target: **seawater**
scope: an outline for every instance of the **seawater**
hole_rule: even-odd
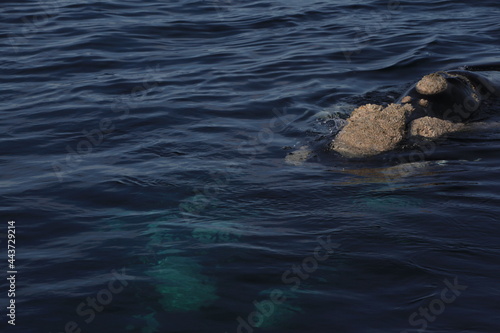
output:
[[[5,1],[1,7],[0,150],[2,247],[1,332],[299,332],[499,332],[498,289],[500,137],[496,130],[456,134],[424,145],[407,147],[372,158],[350,160],[324,150],[352,109],[365,103],[390,103],[421,76],[438,70],[498,61],[500,40],[499,7],[498,1],[241,1],[237,0],[175,1]],[[16,223],[16,326],[8,325],[7,222]],[[302,165],[285,165],[285,156],[303,146],[313,148],[314,155]],[[498,121],[496,105],[485,121]],[[499,73],[490,72],[488,77],[499,79]]]

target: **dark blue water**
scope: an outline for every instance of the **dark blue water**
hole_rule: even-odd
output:
[[[393,102],[405,88],[426,74],[463,65],[499,61],[500,45],[499,1],[242,1],[238,0],[174,1],[53,1],[4,2],[0,10],[0,97],[1,251],[0,308],[2,332],[340,332],[344,333],[431,332],[500,332],[500,223],[500,134],[495,130],[455,134],[443,139],[361,160],[350,160],[325,150],[341,122],[356,105]],[[16,326],[8,325],[7,238],[8,220],[16,220]],[[302,146],[312,147],[314,155],[302,165],[286,165],[284,156]],[[487,121],[496,121],[494,112]]]

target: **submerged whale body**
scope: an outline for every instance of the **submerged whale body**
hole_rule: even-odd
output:
[[[396,102],[385,107],[373,104],[364,105],[354,110],[347,121],[347,125],[340,131],[330,145],[330,149],[335,151],[347,157],[362,157],[375,155],[396,148],[406,137],[417,136],[435,138],[447,133],[464,130],[467,122],[473,120],[480,109],[483,102],[493,96],[498,96],[498,90],[491,81],[476,73],[464,70],[453,70],[451,71],[442,71],[426,75],[404,93]]]

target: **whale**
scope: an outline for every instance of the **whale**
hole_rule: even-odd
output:
[[[496,85],[485,76],[473,71],[488,68],[495,68],[490,70],[500,70],[500,66],[486,66],[466,67],[455,70],[440,71],[425,75],[404,92],[394,103],[384,106],[373,104],[366,104],[355,109],[347,120],[347,125],[338,133],[329,146],[330,150],[335,151],[346,157],[364,157],[376,155],[396,148],[406,139],[413,137],[437,138],[448,133],[474,128],[480,128],[475,124],[469,127],[467,124],[479,118],[482,105],[488,100],[499,96],[500,90]]]
[[[337,128],[335,136],[327,143],[326,152],[336,152],[346,158],[362,158],[377,155],[397,148],[407,141],[435,139],[450,133],[461,131],[491,130],[500,128],[500,122],[488,122],[478,121],[486,117],[482,111],[484,104],[488,105],[487,109],[495,109],[495,105],[500,101],[500,88],[498,84],[491,81],[484,72],[500,72],[500,63],[469,65],[449,70],[445,70],[425,75],[406,89],[394,103],[385,106],[374,104],[365,104],[353,110],[347,120],[343,119],[335,124],[343,124]],[[308,145],[301,145],[299,149],[287,154],[285,158],[285,164],[297,166],[302,164],[316,155],[314,149]],[[321,152],[325,150],[320,147]]]

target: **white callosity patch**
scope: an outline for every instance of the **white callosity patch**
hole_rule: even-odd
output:
[[[415,88],[420,94],[427,95],[434,95],[444,91],[447,89],[448,84],[446,80],[443,76],[438,73],[433,73],[425,76],[417,83]]]
[[[375,155],[395,148],[405,138],[405,129],[407,116],[414,111],[413,107],[408,104],[391,104],[385,108],[379,105],[372,104],[368,104],[355,109],[348,120],[348,123],[337,136],[331,144],[331,149],[338,152],[347,157],[359,157]]]
[[[466,125],[461,123],[454,123],[450,121],[445,120],[433,117],[423,117],[414,120],[410,124],[409,134],[412,136],[420,136],[428,138],[437,138],[445,134],[446,134],[462,130],[464,129]]]
[[[307,160],[312,154],[312,150],[307,146],[302,146],[297,150],[288,154],[285,158],[285,163],[289,165],[292,165],[297,166],[303,164],[303,162]]]

